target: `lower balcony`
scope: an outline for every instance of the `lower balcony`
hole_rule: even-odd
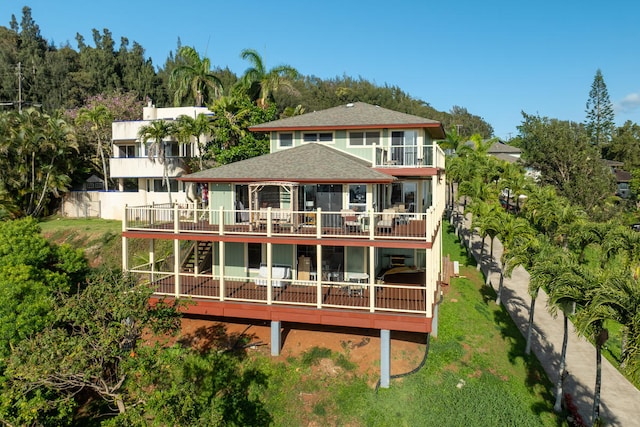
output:
[[[183,273],[176,275],[171,273],[145,272],[139,267],[129,270],[143,277],[154,287],[156,298],[190,298],[193,303],[184,310],[190,313],[229,317],[252,318],[264,320],[278,320],[335,326],[350,326],[418,332],[430,332],[433,305],[438,291],[436,286],[426,287],[424,271],[405,276],[404,283],[393,283],[377,279],[375,283],[365,283],[360,280],[339,281],[250,278],[242,277],[223,277],[206,274]]]

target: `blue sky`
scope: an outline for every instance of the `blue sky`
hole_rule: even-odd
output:
[[[58,46],[67,42],[76,49],[75,35],[77,31],[92,45],[92,29],[109,28],[118,47],[122,35],[141,44],[156,66],[162,66],[170,51],[175,51],[178,39],[209,57],[215,66],[228,67],[239,75],[249,66],[239,56],[242,49],[253,48],[260,52],[268,67],[284,64],[292,65],[304,74],[327,78],[342,76],[361,77],[377,84],[397,86],[413,97],[427,102],[438,110],[449,111],[454,104],[482,117],[494,127],[496,137],[506,139],[517,134],[517,127],[522,121],[521,111],[564,120],[584,121],[586,101],[597,68],[601,70],[616,112],[616,123],[620,125],[626,121],[640,122],[640,26],[637,22],[640,10],[640,3],[627,0],[594,1],[590,0],[486,1],[459,0],[369,1],[328,0],[315,2],[271,0],[165,2],[144,0],[98,2],[83,0],[0,0],[0,25],[8,26],[12,13],[20,20],[22,7],[28,5],[44,37]]]

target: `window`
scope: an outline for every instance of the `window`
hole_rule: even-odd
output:
[[[247,243],[247,265],[249,269],[259,269],[262,261],[262,243]]]
[[[279,136],[279,147],[292,147],[293,145],[293,134],[291,133],[280,133]]]
[[[165,157],[178,157],[179,155],[179,146],[177,142],[171,141],[166,141],[164,142],[165,150]]]
[[[124,191],[127,192],[138,192],[138,179],[136,178],[125,178],[123,183]]]
[[[153,179],[153,192],[168,192],[168,190],[165,184],[164,179]],[[174,179],[169,179],[169,184],[171,192],[178,192],[178,181]]]
[[[366,185],[362,184],[350,184],[349,187],[349,208],[357,212],[362,212],[366,210]]]
[[[373,145],[374,144],[379,145],[380,141],[380,132],[374,131],[369,132],[349,132],[349,144],[353,146]]]
[[[119,146],[119,157],[122,158],[132,158],[136,157],[135,152],[135,145],[123,145]]]
[[[332,142],[333,140],[333,134],[331,133],[304,133],[303,136],[303,141],[306,142]]]

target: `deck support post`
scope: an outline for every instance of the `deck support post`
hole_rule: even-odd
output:
[[[390,330],[384,329],[380,331],[380,348],[381,352],[380,367],[380,377],[381,375],[380,384],[380,388],[389,388],[390,382]]]
[[[439,303],[436,303],[433,309],[433,313],[431,326],[431,330],[430,334],[434,337],[438,337],[438,321],[439,307]]]
[[[279,356],[281,348],[281,321],[271,321],[271,356]]]

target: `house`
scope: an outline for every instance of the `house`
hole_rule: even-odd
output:
[[[109,161],[109,173],[111,180],[117,183],[115,188],[109,188],[109,191],[73,191],[67,194],[63,203],[62,214],[69,217],[82,216],[87,212],[93,212],[95,216],[105,219],[114,219],[121,220],[125,205],[161,204],[169,202],[169,190],[173,201],[184,203],[193,201],[197,195],[196,188],[187,183],[178,181],[177,178],[190,172],[188,165],[189,160],[199,154],[199,148],[194,136],[186,143],[179,142],[175,136],[170,136],[164,141],[166,162],[162,163],[159,159],[148,156],[148,143],[144,144],[138,136],[139,129],[155,120],[173,121],[183,114],[195,118],[200,114],[213,115],[206,107],[190,107],[158,108],[150,104],[143,108],[143,120],[127,121],[116,121],[112,123],[112,155]],[[168,188],[163,179],[165,168],[169,179]]]
[[[354,103],[257,125],[249,130],[270,135],[270,154],[181,176],[178,182],[206,186],[210,200],[206,208],[190,202],[159,206],[143,204],[127,207],[123,223],[123,268],[154,285],[156,298],[193,298],[194,304],[185,309],[190,313],[227,318],[257,319],[271,323],[271,353],[280,354],[282,322],[325,326],[344,326],[379,330],[381,338],[381,385],[388,388],[390,376],[390,332],[401,331],[437,334],[442,256],[442,218],[445,206],[445,156],[436,141],[444,138],[444,129],[439,122],[362,103]]]
[[[605,164],[611,171],[614,176],[616,183],[616,196],[626,199],[631,196],[630,184],[632,177],[631,173],[623,169],[625,163],[621,162],[612,160],[606,160],[602,160]]]
[[[512,146],[501,140],[497,140],[488,149],[487,153],[501,160],[506,161],[510,163],[515,163],[519,161],[521,156],[521,149],[517,147]]]

